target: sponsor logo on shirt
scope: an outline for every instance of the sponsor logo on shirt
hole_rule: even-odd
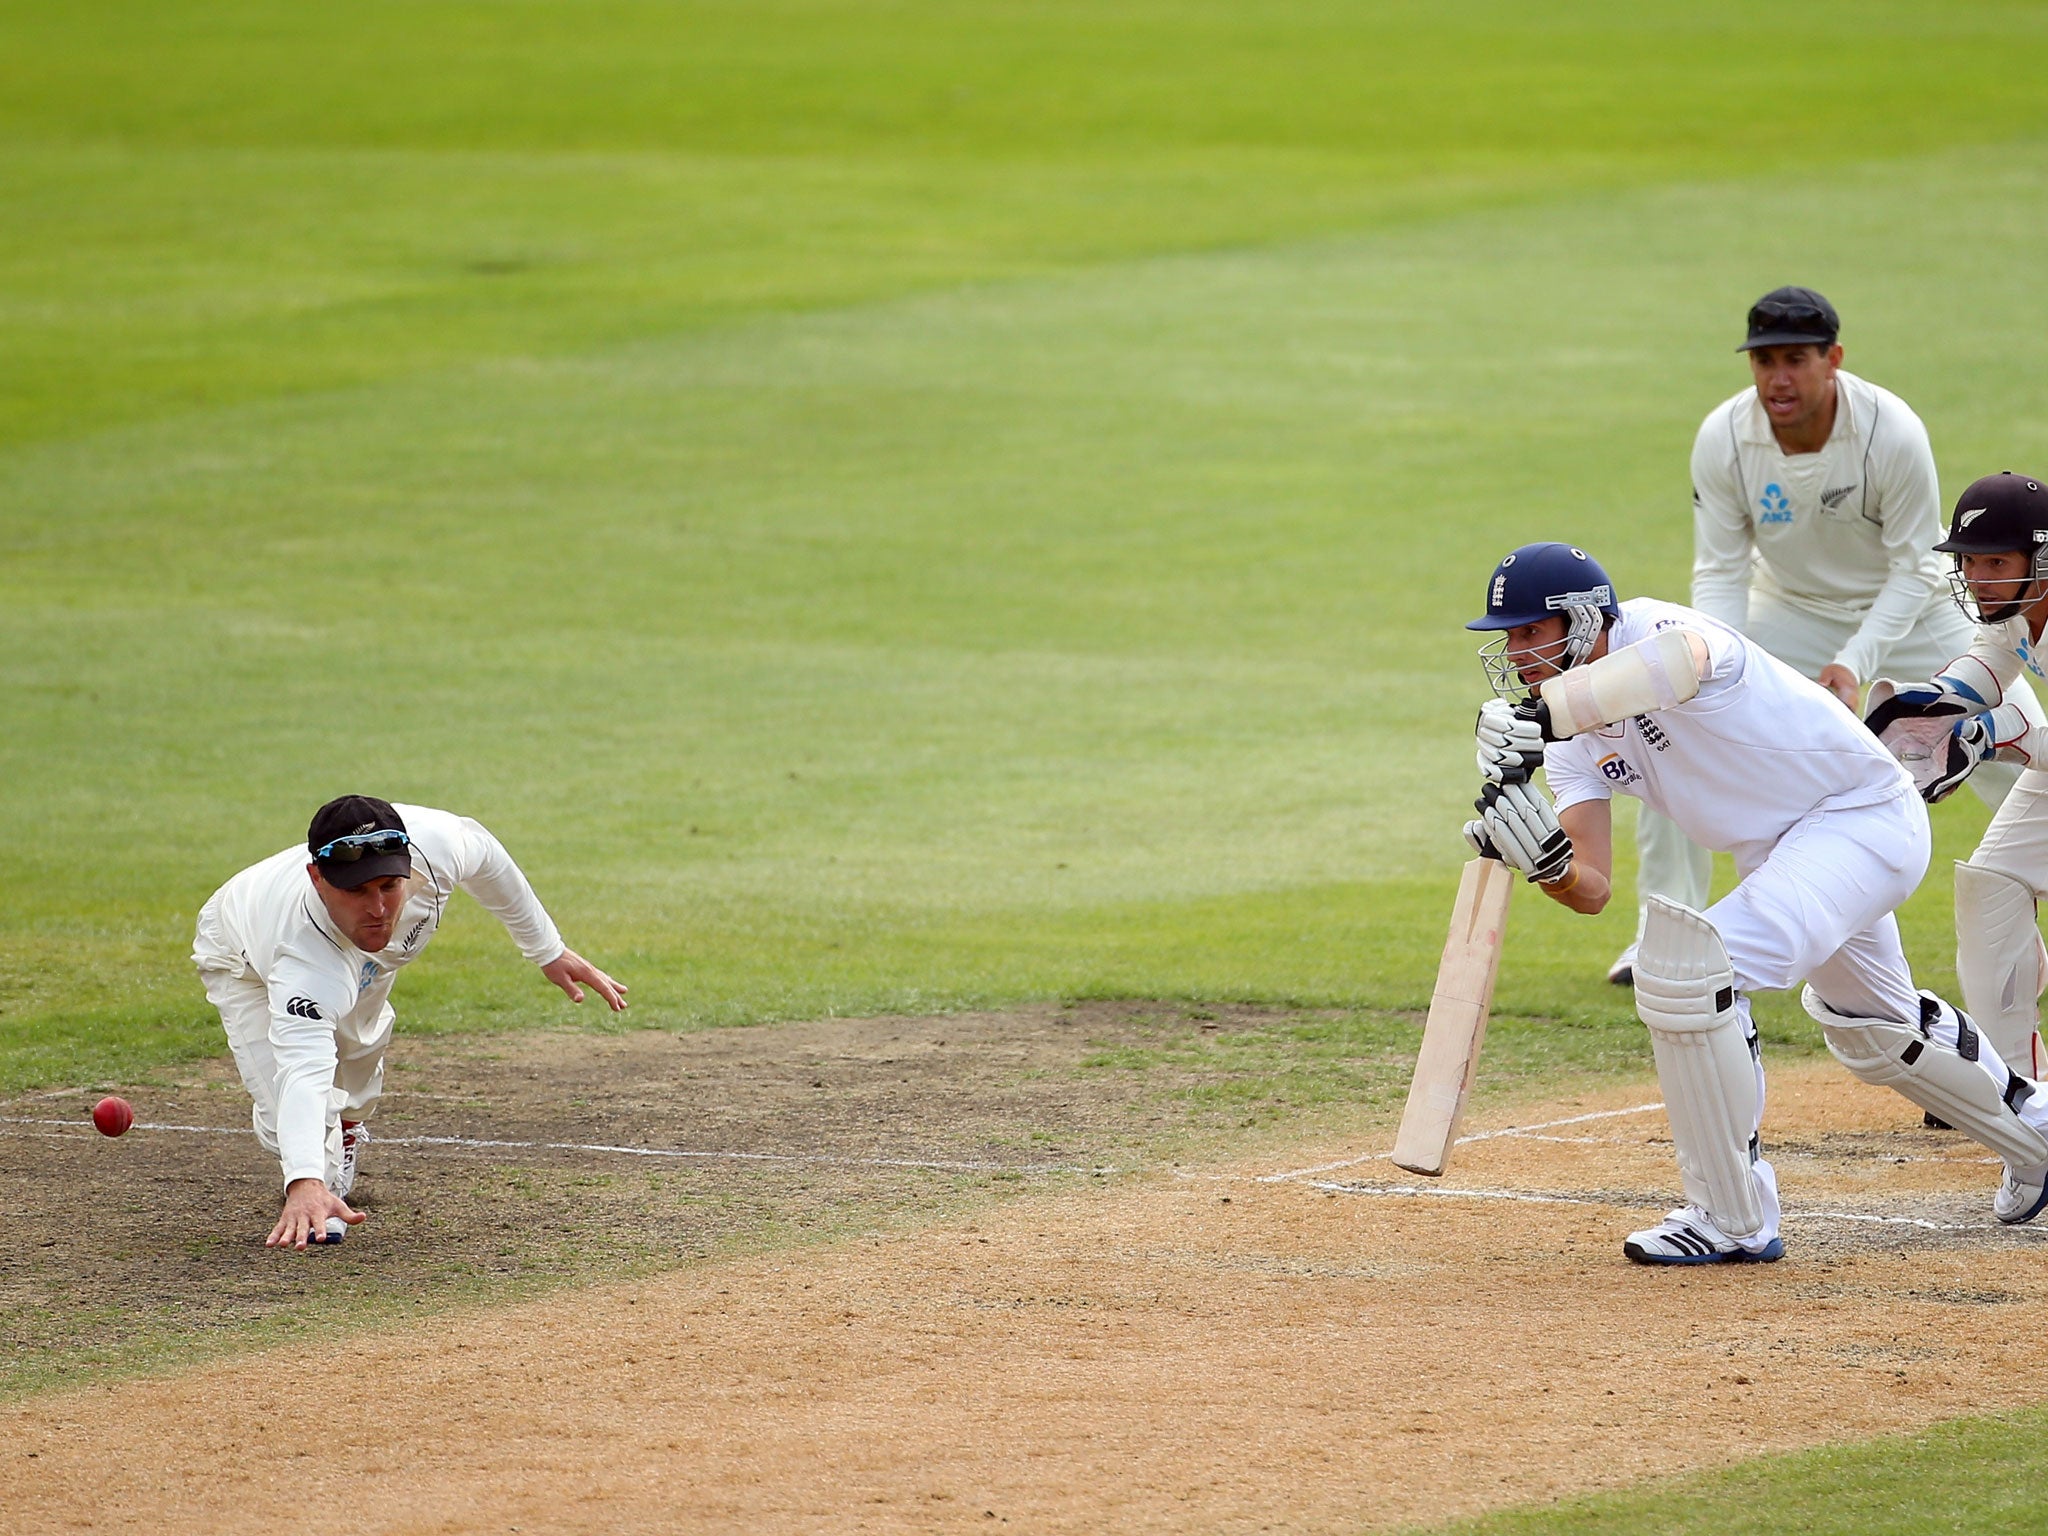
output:
[[[1794,521],[1789,498],[1780,485],[1774,482],[1767,485],[1758,500],[1762,510],[1759,522],[1765,524],[1790,524]]]
[[[2017,645],[2017,653],[2026,667],[2038,677],[2048,682],[2048,673],[2044,673],[2041,661],[2030,641],[2022,639]]]
[[[318,1019],[322,1017],[318,1006],[313,1000],[300,996],[293,996],[288,1001],[285,1011],[290,1015],[307,1019]]]
[[[1602,774],[1617,785],[1625,785],[1641,781],[1641,775],[1618,753],[1610,753],[1599,759],[1596,765]]]
[[[1820,494],[1823,507],[1830,511],[1836,510],[1845,498],[1857,488],[1856,482],[1845,486],[1826,489]]]
[[[359,991],[366,989],[380,976],[380,968],[375,960],[366,960],[361,967],[358,983]]]

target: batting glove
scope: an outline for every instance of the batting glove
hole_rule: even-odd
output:
[[[1481,707],[1475,731],[1478,746],[1477,762],[1480,773],[1490,784],[1526,783],[1543,763],[1543,737],[1537,720],[1522,715],[1504,700],[1493,699]]]
[[[1487,835],[1484,820],[1473,819],[1463,825],[1463,835],[1476,854],[1482,857],[1501,861],[1503,856]]]
[[[1526,783],[1511,783],[1488,787],[1477,804],[1487,834],[1505,862],[1525,874],[1530,882],[1552,883],[1562,878],[1574,854],[1571,839],[1562,829],[1550,799]]]

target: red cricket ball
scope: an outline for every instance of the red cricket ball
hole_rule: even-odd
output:
[[[98,1102],[91,1113],[94,1126],[103,1134],[110,1137],[118,1137],[130,1128],[134,1120],[134,1111],[126,1099],[116,1096],[108,1096]]]

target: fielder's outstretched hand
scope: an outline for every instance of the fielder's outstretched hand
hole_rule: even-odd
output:
[[[583,987],[588,986],[602,998],[614,1012],[627,1008],[627,986],[618,982],[572,950],[565,949],[557,959],[542,967],[543,973],[574,1002],[580,1003],[584,997]]]
[[[292,1181],[288,1187],[282,1213],[265,1242],[266,1247],[304,1251],[310,1243],[318,1244],[327,1241],[327,1221],[334,1217],[351,1226],[363,1222],[367,1217],[333,1194],[321,1179],[301,1178]]]

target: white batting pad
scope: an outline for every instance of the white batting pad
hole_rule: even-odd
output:
[[[1830,1053],[1860,1080],[1888,1087],[1984,1145],[2015,1168],[2038,1168],[2048,1163],[2048,1138],[2023,1120],[2015,1106],[2033,1094],[2033,1084],[1981,1059],[1980,1043],[1971,1022],[1931,994],[1922,993],[1925,1028],[1884,1019],[1857,1018],[1836,1014],[1808,985],[1801,994],[1805,1010],[1821,1024]]]
[[[1668,708],[1696,697],[1701,684],[1700,664],[1688,631],[1681,628],[1659,630],[1648,638],[1599,659],[1565,671],[1541,685],[1540,694],[1550,710],[1552,731],[1560,739],[1635,716]]]
[[[1958,977],[1966,1009],[2007,1068],[2033,1078],[2042,1074],[2038,1032],[2038,1001],[2048,976],[2048,960],[2037,925],[2035,895],[2027,884],[1998,870],[1958,861],[1955,877],[1955,907]]]
[[[1633,972],[1637,1012],[1648,1027],[1686,1195],[1730,1237],[1747,1238],[1761,1231],[1769,1218],[1753,1163],[1762,1105],[1761,1075],[1736,1004],[1733,970],[1720,934],[1703,914],[1662,897],[1650,896]]]

